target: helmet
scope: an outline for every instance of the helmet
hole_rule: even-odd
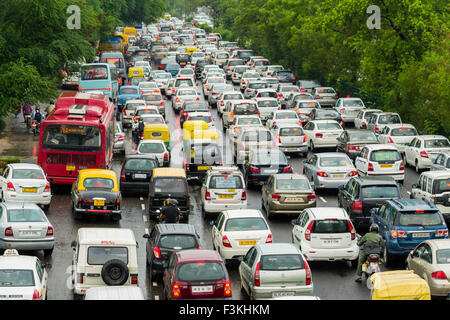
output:
[[[175,199],[169,199],[169,205],[176,206],[178,205],[178,201]]]
[[[369,230],[371,232],[377,232],[378,234],[379,230],[379,226],[376,224],[371,224]]]
[[[40,109],[39,108],[35,108],[36,113],[37,112],[40,112]]]

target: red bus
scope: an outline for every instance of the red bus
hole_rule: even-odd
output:
[[[72,184],[77,178],[79,170],[90,168],[110,169],[112,164],[115,128],[114,105],[106,95],[75,92],[63,92],[57,100],[54,109],[48,116],[41,125],[38,158],[38,163],[46,173],[51,184]]]

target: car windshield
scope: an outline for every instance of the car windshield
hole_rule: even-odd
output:
[[[238,100],[243,99],[243,96],[240,94],[226,94],[225,96],[224,94],[223,100]]]
[[[275,151],[257,151],[253,156],[251,162],[253,164],[268,165],[266,164],[274,165],[283,164],[287,164],[288,162],[286,157],[283,152]]]
[[[176,279],[179,281],[183,281],[187,282],[192,281],[214,281],[226,279],[226,275],[224,270],[223,263],[217,262],[205,262],[194,262],[184,263],[180,264],[177,268],[177,274]]]
[[[157,95],[145,95],[142,97],[144,101],[159,101],[163,100],[162,97],[163,96]]]
[[[443,179],[438,179],[434,180],[433,193],[434,194],[439,194],[445,192],[450,192],[450,178],[445,178]]]
[[[258,101],[258,108],[263,108],[267,107],[274,108],[278,108],[278,102],[275,100],[264,100],[262,101]],[[261,92],[260,95],[260,97],[276,97],[276,93],[270,92]]]
[[[415,211],[405,211],[399,212],[395,218],[395,225],[402,226],[427,226],[442,225],[442,220],[438,210],[426,210],[428,211],[420,210]]]
[[[181,87],[183,85],[189,86],[193,86],[193,83],[191,79],[177,79],[175,83],[175,87]]]
[[[297,114],[294,112],[280,112],[276,113],[276,119],[297,119]]]
[[[209,124],[210,123],[212,122],[211,116],[207,115],[195,115],[195,112],[193,115],[189,116],[189,121],[203,121]]]
[[[305,179],[277,179],[276,182],[276,189],[279,190],[286,190],[290,191],[301,190],[309,190],[310,186],[307,180]]]
[[[257,113],[257,108],[256,104],[250,103],[244,103],[242,104],[236,104],[234,108],[235,114],[246,113]]]
[[[305,88],[311,88],[315,87],[319,85],[320,84],[315,81],[312,81],[304,80],[300,82],[300,87]]]
[[[175,177],[171,178],[168,177],[164,178],[156,178],[154,181],[154,191],[157,193],[180,193],[187,194],[188,192],[186,181],[184,179]]]
[[[143,117],[141,118],[143,122],[143,123],[148,124],[164,124],[164,119],[160,116],[156,117]],[[152,135],[153,137],[153,134]]]
[[[440,249],[436,251],[436,258],[437,264],[450,264],[450,249]],[[1,283],[1,279],[0,281]]]
[[[281,128],[280,131],[280,136],[301,136],[303,135],[303,131],[301,127],[294,127],[290,128]]]
[[[370,161],[376,161],[374,162],[385,161],[397,161],[401,160],[401,156],[397,150],[376,150],[371,153],[370,157]]]
[[[144,89],[150,88],[154,88],[157,89],[158,87],[156,83],[140,83],[140,87]]]
[[[426,148],[441,148],[450,147],[450,144],[448,140],[446,139],[431,139],[429,140],[424,140],[425,149]]]
[[[40,209],[34,209],[28,208],[26,209],[11,209],[7,210],[7,218],[8,222],[46,222],[46,221],[43,215],[39,210]]]
[[[155,74],[153,78],[156,79],[171,79],[172,77],[170,73],[158,73],[156,74]]]
[[[349,141],[372,141],[376,142],[378,141],[377,138],[373,132],[368,131],[366,132],[353,132],[348,134],[349,138]]]
[[[334,89],[330,88],[319,88],[321,89],[316,89],[316,93],[323,93],[330,94],[334,94],[336,93]]]
[[[81,67],[81,80],[106,80],[109,78],[108,75],[108,70],[106,66],[98,65],[87,65]]]
[[[392,136],[414,136],[418,135],[418,134],[415,128],[403,127],[401,128],[392,129],[391,133],[389,134]]]
[[[0,269],[0,287],[22,287],[35,286],[34,276],[32,270],[27,270],[5,269]]]
[[[298,103],[297,101],[297,107],[300,108],[319,108],[319,103],[317,102],[313,102],[309,101],[307,102],[303,101],[299,101]]]
[[[343,100],[343,106],[346,107],[364,107],[363,101],[354,99],[350,99],[348,100]]]
[[[282,86],[280,89],[281,92],[300,92],[300,89],[298,87],[294,86]]]
[[[311,232],[314,233],[328,234],[331,233],[346,233],[350,232],[349,224],[349,220],[329,219],[325,219],[323,220],[315,220]]]
[[[352,167],[352,163],[348,158],[344,157],[321,157],[320,160],[320,166],[323,167],[346,167],[350,168]]]
[[[243,188],[243,184],[242,177],[239,175],[215,175],[210,178],[209,184],[209,188],[214,189],[241,189]]]
[[[112,179],[106,178],[101,178],[93,177],[91,178],[85,178],[83,182],[83,184],[84,188],[89,189],[105,189],[112,190],[114,186],[114,183]]]
[[[147,159],[129,159],[125,162],[124,169],[127,170],[147,171],[151,171],[158,166],[155,160]]]
[[[246,218],[236,218],[228,219],[225,225],[224,230],[225,231],[251,231],[264,230],[268,230],[267,223],[263,220],[265,219],[254,217],[248,217]]]
[[[379,124],[394,124],[401,123],[400,117],[397,115],[395,114],[391,114],[393,115],[380,115],[378,121]]]
[[[108,261],[114,259],[118,259],[128,265],[128,249],[125,247],[117,247],[101,246],[99,247],[93,246],[88,247],[87,263],[90,265],[103,265]]]
[[[85,152],[100,151],[102,144],[102,140],[100,128],[96,126],[76,125],[48,124],[45,128],[42,141],[42,147],[45,149],[53,149],[73,151],[77,150],[81,150]],[[59,164],[61,154],[47,154],[47,164],[57,163]],[[76,155],[72,155],[73,158]],[[95,159],[94,164],[95,166]]]
[[[261,120],[258,118],[238,118],[236,124],[239,125],[257,125],[261,124]]]
[[[251,51],[240,51],[238,52],[238,56],[241,58],[246,58],[250,57],[254,55],[254,52],[250,50]]]
[[[197,92],[194,90],[179,90],[177,95],[179,96],[188,95],[197,95]]]
[[[245,78],[249,79],[258,78],[260,77],[258,73],[247,73],[243,75],[242,78],[246,79]]]
[[[12,178],[15,179],[43,179],[44,177],[42,170],[38,169],[14,169],[12,174]]]
[[[197,241],[195,237],[191,235],[182,235],[174,234],[172,235],[168,235],[162,236],[159,242],[159,247],[169,249],[181,250],[184,249],[191,249],[199,247]]]
[[[248,86],[249,88],[254,89],[260,89],[267,88],[268,86],[268,84],[264,82],[265,83],[250,83]]]
[[[135,112],[135,116],[140,116],[146,114],[159,114],[159,111],[155,109],[140,109]]]
[[[317,117],[326,118],[335,118],[339,116],[339,114],[338,112],[333,110],[329,110],[317,109]]]
[[[320,130],[340,130],[343,128],[336,122],[328,122],[326,123],[317,123],[317,128]]]
[[[304,269],[304,265],[302,257],[298,254],[284,254],[280,255],[262,255],[260,262],[260,269],[266,271],[274,271],[293,270],[297,270]]]
[[[161,153],[165,152],[165,149],[163,144],[161,143],[142,143],[140,147],[139,148],[139,153]]]
[[[398,188],[396,186],[382,185],[376,185],[374,186],[364,186],[361,188],[362,198],[366,199],[377,198],[399,198],[400,196]]]
[[[141,103],[128,103],[127,105],[126,103],[125,109],[128,110],[135,110],[139,107],[141,106],[145,106],[145,104]]]
[[[191,104],[186,104],[184,108],[184,111],[188,111],[203,110],[208,111],[208,108],[205,103],[189,103]]]
[[[250,68],[248,66],[244,66],[240,67],[241,66],[236,66],[234,70],[234,72],[238,73],[242,73],[241,74],[247,70],[248,69]]]
[[[272,141],[272,137],[269,131],[249,131],[244,134],[242,140],[245,142],[255,142]]]
[[[135,88],[123,88],[120,90],[120,94],[137,94],[138,92],[139,91]]]

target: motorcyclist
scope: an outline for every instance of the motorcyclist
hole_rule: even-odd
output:
[[[174,199],[169,199],[168,204],[168,206],[163,207],[159,216],[159,221],[163,223],[178,223],[180,219],[181,215],[178,206],[178,201]]]
[[[369,232],[367,233],[359,240],[357,244],[360,248],[357,270],[357,275],[358,277],[354,280],[357,282],[362,282],[362,266],[365,262],[367,258],[368,254],[364,248],[367,247],[373,248],[373,247],[377,248],[378,253],[381,254],[382,250],[384,249],[385,243],[383,239],[379,234],[379,228],[377,224],[371,224],[369,228]],[[372,251],[371,253],[376,253]],[[373,245],[379,245],[378,246]]]
[[[40,111],[40,109],[38,108],[36,108],[32,115],[32,121],[36,121],[36,124],[39,125],[40,125],[43,120],[44,117]]]
[[[27,116],[32,114],[33,111],[31,105],[27,104],[25,104],[23,108],[24,123],[25,122],[27,121]]]

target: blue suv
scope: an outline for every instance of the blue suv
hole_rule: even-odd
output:
[[[419,244],[425,240],[448,238],[448,229],[444,219],[440,211],[432,204],[423,200],[413,199],[394,199],[392,200],[386,200],[380,208],[374,208],[370,210],[371,216],[371,223],[376,223],[379,227],[379,233],[386,242],[384,257],[386,266],[390,265],[395,257],[404,257]]]

